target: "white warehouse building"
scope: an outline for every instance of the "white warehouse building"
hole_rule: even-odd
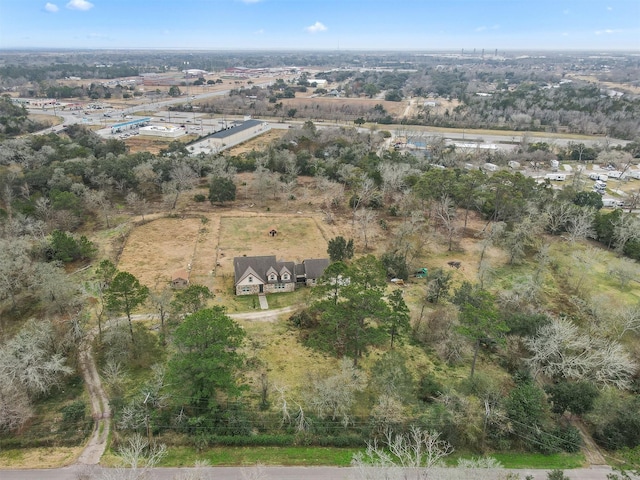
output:
[[[224,130],[215,133],[207,138],[208,144],[218,151],[234,146],[264,133],[270,130],[270,125],[266,122],[259,120],[247,120],[238,125],[232,126]]]

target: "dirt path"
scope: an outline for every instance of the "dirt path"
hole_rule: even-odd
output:
[[[281,314],[291,313],[295,311],[297,307],[293,306],[278,309],[257,311],[255,312],[240,313],[230,314],[228,316],[234,319],[239,320],[250,320],[268,322],[272,322],[276,320]]]
[[[582,421],[576,419],[571,422],[579,429],[584,444],[582,450],[589,465],[592,466],[602,466],[607,465],[607,463],[599,448],[595,443]]]
[[[76,461],[80,465],[97,465],[106,449],[111,426],[111,412],[108,398],[103,388],[93,355],[92,344],[97,333],[97,328],[89,332],[80,348],[79,357],[80,369],[89,394],[94,425],[92,435]],[[229,314],[230,317],[239,320],[248,320],[268,322],[273,322],[281,315],[295,311],[295,306],[271,310],[233,314]],[[140,314],[132,316],[132,321],[141,321],[157,319],[157,315],[151,314]],[[126,320],[126,316],[120,319],[112,319],[104,325],[103,330],[121,320]]]
[[[103,389],[101,381],[96,366],[92,350],[92,343],[97,332],[93,329],[85,339],[79,353],[79,362],[82,375],[88,390],[94,422],[94,428],[91,437],[76,462],[77,464],[88,465],[97,465],[106,448],[111,426],[111,412],[108,399]]]

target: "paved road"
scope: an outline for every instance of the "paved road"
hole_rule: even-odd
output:
[[[346,480],[363,478],[353,469],[341,467],[263,467],[259,468],[243,467],[209,467],[197,469],[201,479],[230,480],[238,480],[254,478],[261,480]],[[91,468],[74,466],[59,469],[39,470],[0,470],[0,479],[5,480],[60,480],[97,479],[104,478],[102,474],[110,472],[99,467]],[[467,480],[473,478],[481,478],[485,480],[498,480],[508,471],[519,475],[521,480],[530,474],[534,480],[547,480],[548,470],[501,470],[483,471],[484,476],[476,476],[471,472],[453,468],[448,469],[434,469],[429,476],[429,480]],[[564,474],[572,480],[607,480],[607,474],[611,473],[611,469],[605,468],[565,470]],[[195,473],[195,469],[183,468],[157,468],[151,470],[147,478],[151,480],[172,480],[181,477],[190,472]],[[406,477],[410,480],[415,476],[410,475]]]

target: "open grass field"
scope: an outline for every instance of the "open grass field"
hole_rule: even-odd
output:
[[[190,282],[208,286],[217,296],[233,296],[233,258],[237,256],[274,255],[279,259],[300,262],[306,258],[326,258],[327,242],[331,235],[321,227],[316,214],[276,214],[240,211],[224,213],[206,213],[195,215],[158,218],[133,228],[127,239],[118,264],[119,269],[133,274],[144,284],[150,287],[166,284],[177,270],[190,268]],[[230,306],[230,311],[245,310],[252,306],[231,300],[218,300]],[[277,237],[270,237],[267,232],[273,227],[278,231]]]
[[[43,114],[29,113],[29,118],[33,121],[51,126],[58,125],[62,123],[64,119],[61,117]]]
[[[308,117],[312,117],[312,114],[306,114],[307,110],[311,112],[314,105],[320,105],[324,107],[330,107],[335,111],[339,111],[344,108],[351,106],[360,108],[373,109],[377,104],[381,104],[387,112],[392,115],[403,115],[408,102],[394,102],[371,98],[357,97],[359,98],[329,97],[322,97],[298,96],[299,94],[294,98],[281,100],[285,111],[291,108],[295,108],[300,112],[301,116]]]
[[[166,149],[173,139],[169,139],[139,135],[134,137],[130,137],[124,140],[124,142],[127,146],[130,153],[147,152],[154,154],[158,154],[162,149]],[[185,141],[185,136],[179,139],[179,141]]]
[[[219,249],[221,272],[229,273],[233,271],[232,259],[237,256],[268,255],[275,255],[280,259],[300,262],[306,258],[319,258],[326,257],[327,243],[328,239],[324,237],[313,218],[293,215],[267,215],[262,214],[247,216],[226,216],[221,218]],[[268,233],[271,228],[275,228],[278,232],[275,237],[271,237]]]
[[[211,230],[202,233],[203,225],[201,217],[188,217],[184,218],[162,218],[150,221],[134,229],[129,235],[118,264],[119,270],[130,272],[138,278],[140,282],[150,287],[168,282],[175,271],[188,268],[192,264],[197,247],[200,243],[211,242],[215,244],[216,240]],[[203,267],[198,265],[198,281],[212,288],[212,278],[208,279],[202,277]]]

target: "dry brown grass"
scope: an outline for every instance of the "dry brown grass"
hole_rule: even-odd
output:
[[[279,139],[288,132],[284,129],[272,129],[270,131],[239,145],[226,150],[226,154],[233,156],[239,155],[253,151],[264,151],[273,141]]]
[[[305,106],[309,111],[313,111],[313,105],[331,106],[338,110],[345,106],[351,106],[364,107],[368,109],[373,109],[377,104],[381,104],[387,112],[393,115],[402,115],[407,105],[407,101],[397,102],[393,102],[377,99],[373,99],[362,97],[357,98],[329,97],[316,97],[312,98],[308,96],[296,96],[296,98],[288,99],[281,99],[285,111],[291,108],[297,108],[300,117],[306,117],[305,112]]]
[[[203,225],[201,220],[198,216],[183,218],[162,218],[151,221],[132,230],[127,240],[118,264],[119,270],[130,272],[138,278],[140,282],[150,287],[168,282],[175,271],[187,268],[193,261],[197,247],[201,242],[216,241],[210,238],[211,230],[202,233]],[[211,279],[207,283],[207,278],[200,275],[202,269],[198,268],[198,283],[202,283],[212,288]]]
[[[83,447],[46,447],[39,448],[8,450],[4,450],[0,452],[0,468],[58,468],[72,464],[81,452]],[[44,473],[42,478],[47,478]]]
[[[130,153],[147,152],[158,155],[161,150],[167,148],[171,140],[162,138],[143,136],[136,136],[125,139],[124,142],[127,146]]]
[[[64,118],[50,115],[33,113],[29,113],[29,119],[39,123],[51,126],[61,124],[63,121]]]
[[[588,75],[575,75],[569,74],[566,76],[575,78],[581,80],[597,84],[606,88],[626,91],[635,94],[640,94],[640,87],[626,83],[611,82],[599,80],[596,76]]]

